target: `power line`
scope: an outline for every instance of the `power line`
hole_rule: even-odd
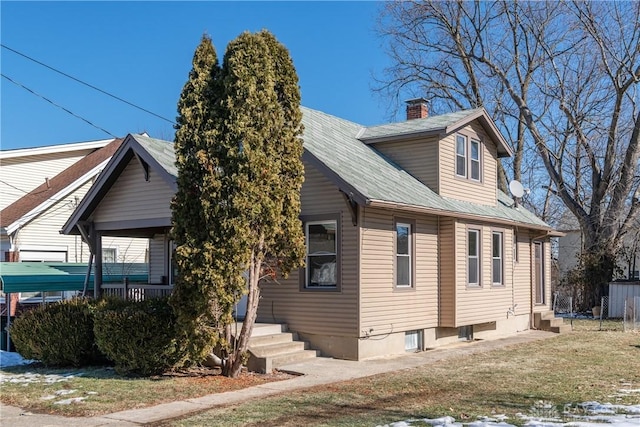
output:
[[[9,47],[1,43],[0,46],[38,64],[88,87],[133,107],[175,125],[175,121],[168,119],[144,108],[130,102],[108,92],[88,83],[46,64],[39,61],[27,55]]]
[[[75,117],[85,122],[95,128],[113,137],[114,138],[118,138],[114,134],[96,125],[83,117],[76,114],[64,107],[60,105],[40,94],[14,80],[2,73],[0,75],[9,81],[35,95],[55,106],[70,114]]]

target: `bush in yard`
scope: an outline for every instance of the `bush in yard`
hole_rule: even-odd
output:
[[[118,373],[128,375],[156,375],[170,370],[180,358],[176,344],[175,325],[175,316],[172,309],[168,303],[168,298],[158,298],[141,301],[118,302],[110,301],[99,304],[95,314],[95,322],[94,329],[97,346],[109,359],[115,363],[115,368]]]
[[[95,343],[92,308],[88,300],[78,298],[41,306],[28,311],[16,318],[10,328],[10,335],[18,352],[27,359],[36,359],[49,366],[79,366],[105,362]]]

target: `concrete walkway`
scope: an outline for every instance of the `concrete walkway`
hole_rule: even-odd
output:
[[[300,363],[285,366],[279,369],[303,374],[292,379],[264,384],[244,389],[152,406],[147,408],[123,411],[90,418],[73,418],[30,413],[14,407],[0,405],[0,425],[20,427],[43,426],[63,426],[67,427],[94,426],[138,426],[178,417],[220,406],[235,404],[249,400],[288,392],[304,388],[338,382],[427,365],[445,359],[463,355],[469,355],[506,347],[511,345],[530,342],[556,336],[554,333],[533,330],[519,333],[517,335],[501,339],[457,344],[424,352],[407,354],[381,359],[362,361],[347,361],[321,357]]]

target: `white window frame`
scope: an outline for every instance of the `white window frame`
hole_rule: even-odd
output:
[[[413,288],[413,228],[411,224],[407,222],[400,222],[396,222],[395,233],[396,262],[395,281],[396,287],[401,288]],[[407,231],[407,253],[405,254],[399,252],[398,231],[399,228],[405,228]],[[409,279],[409,283],[399,283],[400,277],[399,271],[400,265],[400,258],[406,258],[408,261],[407,265],[410,270],[406,272]]]
[[[340,274],[339,261],[339,221],[336,219],[325,219],[321,220],[306,221],[304,225],[305,229],[305,257],[306,267],[304,273],[304,289],[309,290],[322,289],[335,290],[339,288]],[[310,247],[309,242],[310,233],[309,232],[309,227],[313,225],[323,225],[326,224],[330,224],[335,228],[334,247],[334,252],[310,253],[309,250]],[[311,264],[310,260],[314,257],[319,257],[322,256],[331,256],[335,257],[335,283],[328,285],[313,285],[310,280],[311,269],[309,267]]]
[[[416,352],[422,350],[423,337],[422,330],[415,330],[411,331],[405,331],[405,351],[410,352]]]
[[[112,252],[114,261],[111,263],[118,263],[118,248],[110,247],[104,248],[103,246],[102,251],[102,253],[103,263],[107,263],[109,262],[105,260],[105,252]]]
[[[455,155],[456,153],[455,159],[456,157],[455,166],[455,173],[457,177],[467,178],[467,162],[468,164],[467,155],[467,142],[468,138],[465,135],[457,134],[456,133]],[[458,160],[459,158],[463,159],[464,170],[461,174],[458,168]],[[464,142],[461,146],[464,152],[462,153],[459,152],[460,142]]]
[[[413,251],[412,224],[405,222],[396,222],[395,227],[396,269],[395,285],[399,288],[409,288],[413,287]],[[407,253],[403,254],[399,253],[398,230],[400,228],[407,228]],[[408,258],[408,270],[407,275],[408,279],[408,283],[399,283],[400,274],[399,273],[399,258]]]
[[[504,233],[500,231],[493,231],[492,234],[492,286],[504,286]],[[497,236],[499,240],[497,249],[500,251],[496,257],[496,243],[495,239]],[[495,280],[496,268],[497,266],[500,276],[498,281]]]
[[[454,168],[456,177],[467,179],[476,182],[482,182],[483,177],[482,158],[482,143],[479,139],[463,134],[455,134],[455,161]],[[477,156],[473,157],[473,147],[477,145]],[[474,174],[474,165],[477,165],[477,178]],[[460,165],[462,165],[464,170],[462,171],[459,170],[459,161],[461,161]],[[463,148],[463,152],[460,152],[459,148]]]
[[[467,246],[466,250],[467,264],[467,287],[481,287],[481,243],[481,230],[473,228],[467,228]],[[471,262],[472,258],[476,260],[476,274],[477,282],[471,282],[470,278],[471,278]],[[475,255],[470,254],[471,247],[470,242],[470,234],[473,233],[476,235],[476,240]]]
[[[480,141],[472,138],[469,144],[469,179],[479,182],[481,181],[482,177],[481,145]],[[473,154],[473,149],[472,149],[474,145],[477,145],[477,159],[474,159]],[[473,170],[474,163],[477,163],[477,172],[478,176],[474,177]]]

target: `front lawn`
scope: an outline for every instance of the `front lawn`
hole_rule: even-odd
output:
[[[549,339],[470,356],[455,358],[418,368],[330,385],[212,410],[191,417],[159,424],[163,426],[305,426],[309,425],[338,426],[373,426],[414,419],[450,416],[459,422],[477,421],[478,417],[506,415],[508,424],[524,424],[527,420],[516,417],[517,413],[546,417],[560,416],[568,403],[573,405],[569,410],[578,413],[583,410],[575,404],[590,401],[609,402],[622,405],[640,405],[640,333],[624,332],[618,322],[606,321],[601,331],[599,322],[592,320],[574,320],[574,332]]]

